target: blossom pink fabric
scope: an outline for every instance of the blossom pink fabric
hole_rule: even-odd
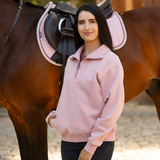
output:
[[[57,129],[57,130],[62,136],[62,140],[72,142],[87,142],[85,148],[88,152],[93,154],[98,146],[99,146],[105,141],[114,141],[115,139],[116,122],[122,112],[124,104],[123,69],[120,61],[117,55],[110,51],[109,47],[102,45],[97,49],[84,58],[80,63],[80,67],[81,68],[77,69],[80,59],[80,55],[83,49],[84,51],[84,45],[73,55],[69,57],[65,71],[64,82],[61,94],[57,108],[57,110],[52,112],[47,116],[46,121],[48,124],[48,119],[51,115],[55,114],[57,117],[51,120],[51,126]]]

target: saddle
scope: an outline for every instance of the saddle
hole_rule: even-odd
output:
[[[56,50],[56,53],[53,55],[52,60],[53,58],[55,62],[58,63],[62,64],[62,56],[63,54],[67,56],[67,57],[75,53],[76,50],[74,46],[73,32],[74,18],[75,13],[76,15],[77,9],[72,7],[66,3],[62,2],[61,2],[57,4],[56,7],[49,10],[49,14],[44,23],[44,31],[46,38],[51,46]]]
[[[106,19],[110,18],[112,16],[113,12],[112,3],[111,5],[111,0],[104,0],[97,5],[99,7],[100,7],[103,12]]]
[[[68,57],[76,52],[76,49],[74,43],[74,38],[73,29],[74,21],[74,17],[77,11],[78,10],[63,2],[61,2],[57,4],[56,7],[49,10],[48,16],[45,21],[44,24],[44,33],[46,38],[48,42],[56,51],[52,57],[50,58],[57,63],[63,64],[62,65],[62,73],[60,79],[60,90],[61,90],[63,82],[64,70],[66,63]],[[103,0],[99,5],[99,6],[102,10],[106,18],[108,18],[112,15],[113,11],[112,5],[110,4],[111,0]]]
[[[49,14],[44,23],[44,31],[46,38],[48,42],[56,51],[56,52],[52,57],[51,59],[55,61],[57,63],[61,64],[65,66],[66,60],[68,57],[76,52],[76,49],[74,43],[73,27],[74,23],[74,17],[77,11],[77,9],[72,7],[66,3],[64,2],[59,2],[56,6],[56,7],[49,10]],[[113,9],[111,3],[110,5],[111,0],[104,0],[98,5],[102,10],[104,14],[106,19],[110,17],[113,13]]]

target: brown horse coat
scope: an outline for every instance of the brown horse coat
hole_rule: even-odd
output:
[[[39,19],[43,12],[43,10],[33,6],[32,7],[24,5],[17,23],[11,36],[8,42],[3,50],[0,54],[0,105],[6,108],[13,123],[16,131],[22,160],[48,160],[47,151],[47,126],[45,120],[46,116],[52,109],[56,109],[56,105],[59,97],[59,79],[61,72],[61,67],[56,67],[45,60],[41,53],[36,40],[36,27]],[[124,68],[125,74],[124,84],[125,88],[125,101],[128,101],[146,89],[148,93],[154,101],[156,105],[159,117],[160,119],[160,87],[159,83],[160,73],[159,67],[160,61],[160,33],[159,29],[160,25],[160,7],[151,7],[149,8],[142,8],[126,12],[121,15],[124,21],[128,35],[128,39],[126,44],[123,48],[114,52],[120,57]],[[17,10],[18,4],[12,0],[0,0],[0,43],[2,43],[10,28],[14,20]]]

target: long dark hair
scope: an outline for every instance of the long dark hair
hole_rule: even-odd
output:
[[[103,13],[99,7],[93,4],[86,4],[82,6],[78,9],[78,10],[75,16],[74,29],[74,37],[75,45],[76,49],[77,49],[83,45],[84,44],[84,40],[80,37],[78,30],[78,17],[80,12],[84,10],[84,11],[88,11],[92,13],[95,17],[98,25],[99,31],[99,36],[101,44],[104,44],[112,50],[110,51],[113,51],[112,40],[108,26],[105,18]]]

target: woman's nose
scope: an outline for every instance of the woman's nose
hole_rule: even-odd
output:
[[[85,30],[89,30],[90,28],[89,23],[86,23],[85,28]]]

